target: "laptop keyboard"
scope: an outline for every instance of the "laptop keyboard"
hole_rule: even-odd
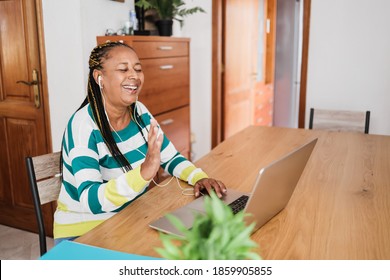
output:
[[[244,209],[249,198],[250,197],[246,195],[242,195],[242,196],[238,198],[234,201],[228,205],[232,210],[234,215],[235,214],[236,214]]]

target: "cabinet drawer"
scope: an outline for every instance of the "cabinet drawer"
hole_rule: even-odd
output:
[[[140,59],[145,58],[157,58],[168,57],[185,56],[189,56],[189,46],[190,40],[185,38],[172,38],[157,36],[97,36],[97,42],[100,44],[104,43],[108,41],[119,41],[127,44],[135,49]]]
[[[145,104],[153,115],[156,115],[173,109],[177,107],[181,107],[189,104],[189,59],[186,57],[181,57],[177,58],[166,58],[142,60],[141,61],[142,66],[145,77],[145,82],[139,97],[141,101]]]
[[[164,42],[142,41],[133,41],[132,44],[133,47],[136,51],[140,59],[151,58],[173,57],[180,56],[189,56],[189,50],[187,42]]]
[[[185,156],[189,154],[190,148],[190,134],[189,111],[189,106],[185,106],[185,107],[177,109],[173,111],[156,116],[155,117],[164,132],[168,138],[175,146],[177,150]]]

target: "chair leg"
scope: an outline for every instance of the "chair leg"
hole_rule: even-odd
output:
[[[45,234],[43,234],[39,233],[39,237],[40,249],[40,254],[41,256],[45,254],[47,251],[46,237]]]
[[[33,162],[31,157],[27,157],[26,159],[26,163],[29,181],[33,199],[35,213],[37,218],[39,237],[40,248],[40,252],[41,256],[47,252],[46,236],[43,217],[42,211],[40,206],[41,204],[38,192],[38,188],[37,187],[34,167]]]
[[[309,125],[309,129],[312,129],[313,127],[314,110],[314,108],[311,108],[310,111]]]
[[[370,111],[366,111],[365,127],[365,134],[368,134],[369,132],[370,116]]]

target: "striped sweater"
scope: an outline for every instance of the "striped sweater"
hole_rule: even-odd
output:
[[[124,172],[109,152],[108,148],[104,142],[101,134],[93,119],[91,108],[87,105],[75,113],[70,119],[66,128],[63,141],[63,181],[54,218],[54,238],[61,238],[79,236],[87,232],[122,209],[146,191],[150,182],[143,179],[140,173],[140,165],[144,162],[147,151],[147,145],[148,133],[152,116],[142,103],[137,102],[137,111],[142,119],[141,123],[137,124],[133,121],[125,128],[117,133],[113,132],[113,136],[120,150],[131,164],[133,169],[128,172]],[[208,177],[201,169],[197,168],[177,151],[172,143],[164,136],[161,151],[161,166],[170,174],[193,185],[200,179]]]

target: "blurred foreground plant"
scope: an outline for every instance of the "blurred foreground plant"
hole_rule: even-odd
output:
[[[175,216],[168,214],[167,217],[172,224],[183,234],[183,237],[160,233],[160,237],[163,244],[163,248],[156,248],[156,250],[163,258],[175,260],[230,260],[253,259],[261,259],[260,255],[251,251],[258,246],[250,237],[254,224],[247,226],[244,221],[245,213],[242,211],[234,215],[229,207],[222,202],[213,192],[210,196],[205,197],[205,205],[206,215],[198,214],[191,229],[187,229],[181,221]]]

